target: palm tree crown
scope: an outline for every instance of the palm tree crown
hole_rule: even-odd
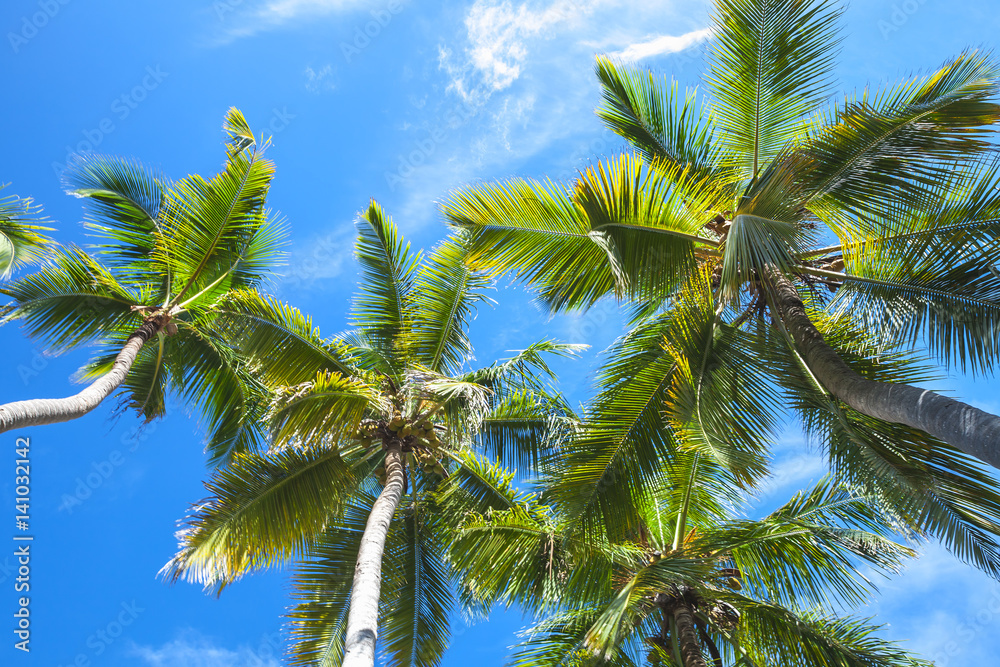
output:
[[[382,209],[373,202],[360,220],[356,254],[362,269],[362,285],[352,311],[353,330],[325,340],[310,319],[295,309],[246,290],[232,297],[222,309],[228,329],[235,331],[247,350],[269,350],[252,356],[254,373],[274,390],[268,416],[273,442],[269,451],[239,455],[208,484],[213,497],[197,506],[180,535],[180,551],[165,570],[174,579],[182,576],[218,589],[251,571],[293,558],[303,561],[297,579],[300,602],[292,613],[295,638],[293,664],[373,664],[380,616],[384,626],[380,649],[391,665],[437,665],[446,646],[457,578],[446,556],[450,531],[466,512],[511,507],[499,470],[477,458],[476,452],[487,453],[513,465],[529,465],[541,457],[558,402],[545,390],[550,371],[543,356],[571,354],[579,347],[542,341],[506,360],[474,371],[467,368],[472,353],[467,326],[490,281],[466,268],[461,238],[445,241],[427,259],[411,251]]]
[[[1,289],[12,300],[3,321],[19,320],[31,335],[44,338],[51,349],[58,352],[95,342],[101,351],[80,374],[94,383],[74,398],[26,401],[0,406],[0,430],[79,417],[118,389],[125,403],[150,420],[164,415],[168,387],[203,410],[210,430],[208,449],[215,460],[256,445],[259,437],[254,419],[262,410],[260,385],[245,369],[218,322],[216,309],[229,293],[260,286],[279,259],[283,225],[266,207],[266,198],[274,171],[273,164],[262,156],[269,142],[256,139],[239,110],[229,110],[224,127],[230,138],[224,170],[209,181],[194,174],[175,184],[127,159],[87,156],[75,163],[64,177],[69,191],[89,203],[87,225],[100,241],[90,252],[74,247],[55,250],[50,265]]]
[[[671,429],[720,453],[734,479],[749,487],[763,476],[764,449],[783,406],[797,412],[809,434],[827,450],[834,473],[864,496],[877,501],[902,526],[940,538],[958,555],[995,575],[1000,572],[1000,506],[994,479],[975,458],[1000,466],[1000,418],[915,386],[936,376],[906,352],[921,343],[946,363],[960,363],[975,371],[992,370],[999,353],[1000,285],[994,265],[1000,262],[1000,168],[990,139],[999,114],[1000,69],[989,55],[966,52],[934,73],[879,92],[864,91],[824,114],[820,110],[831,89],[839,4],[825,0],[718,0],[706,96],[603,57],[596,63],[604,101],[597,114],[636,150],[600,161],[567,185],[519,179],[460,190],[443,208],[450,221],[469,239],[470,265],[493,275],[509,272],[534,287],[541,301],[555,310],[589,307],[605,296],[617,297],[631,307],[635,331],[620,348],[630,382],[607,385],[607,405],[620,405],[619,440],[605,439],[605,464],[573,469],[593,475],[590,499],[613,513],[627,507],[611,497],[640,493],[655,457],[669,455],[662,433],[644,436],[650,417],[667,403]],[[611,474],[628,482],[600,485]],[[680,389],[670,389],[679,373],[686,378]]]

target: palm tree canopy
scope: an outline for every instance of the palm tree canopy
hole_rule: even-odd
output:
[[[250,289],[230,293],[217,309],[220,325],[233,332],[251,362],[251,372],[271,389],[267,415],[273,445],[267,451],[243,453],[217,472],[208,485],[211,497],[195,507],[180,534],[180,551],[163,571],[174,579],[183,577],[218,590],[249,572],[290,560],[301,561],[295,583],[299,602],[290,614],[297,642],[292,651],[293,664],[339,665],[344,651],[346,621],[356,561],[366,522],[384,483],[385,442],[403,442],[407,489],[386,535],[380,608],[384,628],[381,649],[389,665],[436,666],[448,644],[450,615],[459,603],[459,580],[447,557],[450,532],[466,513],[508,509],[516,502],[499,467],[485,462],[482,453],[527,470],[548,455],[546,435],[557,425],[566,408],[547,388],[553,374],[545,357],[572,355],[581,347],[541,340],[507,359],[481,368],[472,367],[469,325],[476,308],[486,303],[490,279],[466,268],[464,239],[448,239],[426,256],[411,250],[388,215],[374,201],[359,218],[356,254],[363,277],[351,311],[351,331],[325,339],[309,316]]]
[[[519,179],[464,188],[444,204],[444,214],[468,241],[471,266],[495,276],[506,272],[525,282],[553,310],[586,308],[610,295],[629,305],[635,329],[611,350],[615,371],[602,379],[589,450],[551,493],[579,511],[591,508],[614,537],[635,527],[634,501],[648,491],[658,459],[684,447],[710,454],[740,486],[752,486],[766,474],[765,449],[783,407],[797,413],[810,436],[826,450],[836,476],[879,504],[906,529],[942,540],[956,555],[996,576],[1000,571],[1000,509],[995,480],[974,458],[917,428],[868,416],[833,397],[804,361],[802,349],[774,311],[774,275],[798,285],[810,321],[851,372],[871,382],[923,384],[938,377],[907,352],[922,342],[942,361],[975,372],[990,371],[999,357],[1000,276],[1000,166],[992,142],[999,106],[1000,67],[989,53],[966,52],[932,73],[880,91],[861,91],[825,113],[820,107],[831,91],[839,4],[828,1],[718,0],[707,91],[686,91],[643,70],[599,56],[596,66],[604,100],[597,115],[631,144],[635,152],[601,160],[568,185]]]
[[[215,310],[232,293],[261,286],[281,258],[283,222],[266,208],[266,196],[275,169],[263,155],[269,141],[255,138],[241,112],[231,108],[223,126],[230,138],[223,170],[209,181],[195,174],[175,183],[129,159],[99,156],[80,157],[64,174],[68,192],[86,201],[86,226],[97,242],[89,250],[73,247],[54,250],[50,263],[37,272],[1,288],[12,301],[3,321],[19,320],[30,335],[43,339],[51,352],[62,352],[86,344],[95,344],[99,352],[80,373],[81,378],[98,378],[110,369],[120,349],[140,324],[158,315],[170,321],[141,351],[119,392],[123,407],[135,408],[147,421],[164,415],[168,389],[199,407],[210,431],[207,448],[214,460],[222,460],[233,452],[256,448],[262,439],[254,420],[262,414],[265,396],[262,384],[248,372],[220,324]]]

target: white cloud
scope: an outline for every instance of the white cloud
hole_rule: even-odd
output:
[[[308,91],[316,93],[326,90],[332,90],[336,87],[332,80],[333,72],[332,65],[328,64],[316,71],[308,65],[305,69],[306,82],[305,86]]]
[[[155,667],[279,667],[281,651],[280,639],[277,633],[265,634],[256,645],[241,646],[234,650],[215,645],[213,641],[203,636],[195,630],[185,630],[175,639],[159,647],[132,645],[131,654],[140,660],[140,664]]]
[[[244,37],[249,37],[261,32],[285,26],[298,20],[341,12],[365,6],[364,0],[271,0],[249,4],[245,9],[243,0],[221,0],[212,6],[219,20],[228,24],[224,34],[218,43],[225,44]]]
[[[619,51],[612,53],[613,57],[629,61],[636,61],[656,56],[672,54],[681,52],[712,37],[713,31],[711,27],[685,33],[679,36],[667,35],[662,35],[640,42],[631,44]]]

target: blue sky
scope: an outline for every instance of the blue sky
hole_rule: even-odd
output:
[[[82,242],[80,203],[62,192],[57,172],[73,152],[90,150],[135,157],[173,177],[217,171],[223,159],[221,123],[227,107],[239,106],[254,127],[272,133],[277,175],[269,200],[291,223],[290,262],[273,291],[307,311],[330,333],[341,330],[357,273],[351,254],[354,216],[372,196],[381,201],[415,245],[428,248],[445,233],[434,205],[461,184],[513,175],[564,178],[596,157],[614,154],[622,146],[592,114],[599,96],[592,72],[593,54],[607,52],[634,59],[695,86],[701,71],[710,4],[701,0],[579,0],[414,2],[410,0],[178,0],[168,3],[66,0],[5,0],[0,9],[0,59],[6,89],[0,150],[0,182],[44,205],[63,242]],[[202,431],[182,405],[174,404],[168,418],[141,431],[131,414],[112,420],[110,404],[73,423],[26,430],[31,439],[34,554],[32,578],[33,650],[29,657],[13,649],[10,633],[0,648],[0,663],[20,665],[181,665],[223,667],[279,664],[281,614],[287,602],[287,573],[273,572],[243,581],[215,599],[188,585],[168,586],[154,576],[174,552],[176,522],[203,493]],[[901,577],[885,583],[881,597],[859,611],[889,625],[886,634],[946,666],[991,664],[1000,650],[1000,586],[933,547]],[[995,47],[1000,21],[991,0],[859,0],[846,12],[844,46],[838,74],[843,91],[930,69],[969,46]],[[546,317],[517,287],[499,285],[499,310],[481,312],[473,330],[478,357],[488,361],[544,335],[603,348],[619,330],[615,308],[600,307],[583,316]],[[87,350],[47,357],[14,326],[0,327],[0,401],[68,394],[73,372],[87,359]],[[522,618],[512,611],[472,628],[460,627],[445,665],[500,666]],[[774,503],[822,474],[822,463],[791,428],[776,446],[776,479],[763,500]],[[975,381],[955,375],[945,385],[982,408],[1000,410],[991,379]],[[594,355],[563,369],[562,386],[576,401],[585,397]],[[14,610],[12,546],[0,549],[0,614]],[[13,506],[13,465],[0,474],[0,504]],[[13,450],[15,435],[5,434],[0,444]]]

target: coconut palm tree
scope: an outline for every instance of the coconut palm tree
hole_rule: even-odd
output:
[[[935,504],[950,502],[943,483],[939,498],[916,489],[876,498],[827,479],[759,520],[742,519],[752,497],[739,489],[765,476],[767,465],[755,446],[775,424],[777,399],[767,381],[767,360],[758,358],[750,336],[717,320],[709,271],[702,272],[699,289],[679,294],[686,303],[647,320],[612,344],[597,375],[598,393],[584,406],[583,417],[567,416],[573,428],[563,428],[543,463],[539,490],[510,509],[468,514],[449,555],[466,583],[467,598],[518,605],[542,617],[514,658],[513,665],[586,667],[647,664],[692,667],[707,665],[925,665],[872,635],[875,629],[865,622],[827,615],[833,608],[866,602],[874,588],[862,571],[894,572],[911,551],[890,539],[901,528],[912,537],[901,514],[920,510],[943,520]],[[961,510],[961,502],[951,502],[948,511]]]
[[[53,230],[38,225],[40,208],[34,205],[32,199],[19,197],[15,195],[0,197],[0,278],[8,279],[14,271],[26,265],[40,262],[54,245],[54,241],[40,233]],[[0,184],[0,191],[6,188],[9,184]]]
[[[275,391],[268,417],[274,442],[270,451],[237,456],[208,483],[212,496],[196,506],[180,535],[180,551],[164,570],[173,580],[182,577],[219,589],[251,571],[292,559],[303,561],[297,580],[301,602],[291,614],[295,630],[294,664],[373,666],[381,617],[386,630],[381,648],[391,665],[436,666],[446,646],[455,577],[446,557],[449,527],[464,511],[508,508],[513,501],[498,492],[497,473],[472,453],[481,452],[523,469],[539,459],[559,404],[544,388],[551,373],[544,356],[572,354],[578,347],[543,340],[506,361],[470,371],[469,321],[476,308],[487,300],[488,279],[465,268],[462,239],[450,238],[425,259],[410,250],[388,217],[374,201],[359,221],[356,255],[362,269],[361,289],[352,309],[353,331],[325,340],[310,320],[295,309],[246,290],[221,306],[222,318],[247,349],[269,352],[252,356],[255,371]],[[449,512],[439,512],[440,497],[449,499]]]
[[[840,8],[833,0],[717,0],[706,96],[603,57],[596,62],[605,100],[598,115],[634,147],[635,153],[601,160],[568,186],[520,179],[462,189],[444,208],[452,223],[469,232],[473,267],[497,273],[510,272],[535,287],[551,309],[586,308],[605,295],[614,295],[646,314],[671,307],[674,294],[698,266],[713,266],[728,322],[765,322],[824,394],[832,395],[836,405],[869,418],[924,432],[996,467],[1000,466],[1000,417],[898,379],[863,374],[848,361],[849,351],[831,344],[820,323],[832,315],[875,333],[882,347],[923,345],[943,361],[976,372],[992,370],[1000,354],[1000,221],[1000,167],[991,138],[999,113],[1000,68],[991,55],[967,51],[931,74],[881,90],[864,90],[825,112],[821,111],[832,89]]]
[[[224,170],[209,181],[196,174],[174,183],[128,159],[91,156],[80,158],[65,175],[68,192],[87,200],[87,226],[100,242],[89,252],[75,247],[59,248],[45,267],[0,289],[12,302],[3,312],[3,321],[20,321],[30,335],[43,338],[51,351],[62,352],[90,342],[101,350],[80,375],[92,383],[76,395],[65,398],[23,400],[0,406],[0,432],[32,425],[54,423],[82,417],[116,391],[148,421],[163,415],[168,387],[201,408],[211,429],[207,448],[217,460],[230,452],[255,446],[259,435],[253,419],[260,413],[262,389],[228,343],[226,330],[217,326],[216,307],[228,293],[261,285],[279,258],[283,224],[266,208],[266,198],[274,171],[272,163],[263,157],[269,141],[256,139],[240,111],[231,108],[223,125],[230,138]]]
[[[469,596],[518,604],[542,617],[517,647],[510,664],[520,667],[674,666],[684,667],[845,665],[854,667],[930,665],[873,634],[880,628],[860,619],[832,616],[822,608],[865,602],[875,587],[861,567],[891,574],[911,551],[893,542],[877,510],[827,479],[808,492],[798,493],[778,509],[758,520],[734,518],[722,470],[696,453],[676,457],[663,471],[659,493],[637,508],[644,520],[631,538],[614,541],[581,532],[576,516],[539,504],[536,496],[510,510],[469,516],[452,546],[452,559],[472,588]]]
[[[643,319],[607,349],[597,376],[596,394],[585,406],[586,426],[563,451],[560,471],[546,489],[549,499],[580,524],[592,523],[615,542],[639,533],[644,520],[637,510],[658,490],[657,477],[665,464],[686,452],[699,452],[727,475],[719,484],[747,490],[759,486],[769,475],[768,446],[779,436],[783,407],[792,406],[813,442],[825,449],[833,473],[852,493],[873,502],[889,523],[906,536],[937,539],[956,556],[995,577],[1000,575],[1000,498],[994,477],[969,456],[914,429],[874,419],[842,406],[818,387],[780,335],[763,322],[753,327],[724,321],[724,310],[713,289],[713,268],[704,266],[676,293],[671,308]],[[845,351],[847,361],[866,377],[923,380],[929,377],[925,368],[899,349],[876,349],[872,339],[845,325],[819,320],[828,341]]]

